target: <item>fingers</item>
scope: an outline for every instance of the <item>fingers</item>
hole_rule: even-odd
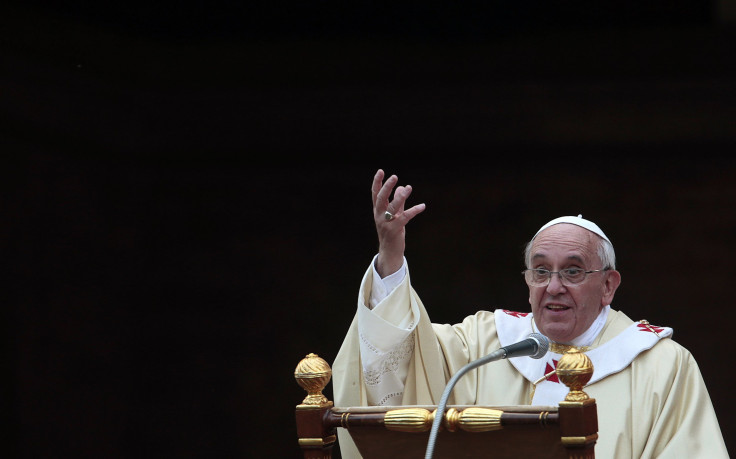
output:
[[[404,211],[403,212],[403,217],[408,221],[412,219],[417,215],[422,212],[426,209],[426,205],[423,203],[414,206]]]
[[[374,178],[372,190],[373,198],[373,206],[376,211],[382,213],[388,208],[389,202],[389,198],[394,187],[398,181],[398,178],[394,175],[390,176],[385,183],[381,183],[384,174],[382,170],[379,170]]]
[[[425,210],[426,206],[422,203],[414,206],[409,209],[405,209],[406,202],[413,190],[412,185],[398,186],[393,193],[393,200],[390,200],[391,194],[398,181],[397,175],[392,175],[382,184],[385,174],[383,170],[379,168],[374,177],[372,187],[372,192],[374,215],[377,221],[381,221],[386,211],[392,213],[395,217],[390,221],[395,221],[399,216],[405,224],[415,216]]]
[[[403,211],[406,201],[411,194],[412,190],[411,185],[397,187],[394,193],[394,199],[390,202],[389,207],[390,207],[389,211],[396,212]]]
[[[372,199],[373,205],[375,208],[377,196],[381,188],[384,175],[384,171],[380,169],[376,173],[373,180],[372,187]]]

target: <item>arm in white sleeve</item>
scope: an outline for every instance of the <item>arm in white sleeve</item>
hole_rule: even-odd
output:
[[[407,263],[405,259],[400,269],[382,279],[375,268],[376,256],[371,264],[373,276],[372,288],[370,294],[370,304],[367,306],[372,310],[396,288],[405,278],[407,270]]]
[[[410,305],[392,301],[391,294],[406,280],[408,271],[406,260],[398,271],[382,279],[375,270],[375,258],[373,262],[373,279],[369,304],[358,308],[358,327],[360,338],[360,351],[367,396],[369,405],[401,405],[405,381],[414,347],[413,332],[418,321]]]

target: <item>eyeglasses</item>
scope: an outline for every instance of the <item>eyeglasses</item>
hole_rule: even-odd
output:
[[[525,269],[522,273],[525,277],[525,281],[529,286],[538,287],[546,286],[550,281],[553,273],[558,275],[563,285],[569,286],[582,283],[586,278],[588,274],[607,271],[609,269],[587,270],[572,267],[563,269],[559,271],[551,271],[543,268]]]

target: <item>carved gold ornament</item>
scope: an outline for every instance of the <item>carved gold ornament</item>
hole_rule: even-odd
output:
[[[478,407],[471,407],[458,411],[453,408],[449,409],[445,417],[445,425],[450,432],[454,432],[459,428],[462,430],[470,432],[484,432],[502,429],[501,418],[503,411],[494,409]]]
[[[329,403],[326,397],[322,394],[322,390],[326,387],[330,380],[332,371],[328,363],[317,355],[313,353],[309,353],[305,358],[300,361],[295,370],[294,375],[297,382],[308,394],[301,404],[306,405],[314,405],[319,406]]]
[[[384,424],[388,430],[406,432],[422,432],[430,430],[436,410],[430,412],[429,410],[420,408],[406,408],[387,411],[384,418]]]
[[[565,399],[567,401],[578,401],[589,400],[588,396],[582,389],[588,382],[591,378],[593,373],[593,366],[589,357],[577,348],[571,348],[563,354],[557,365],[556,372],[559,379],[563,383],[570,389]]]

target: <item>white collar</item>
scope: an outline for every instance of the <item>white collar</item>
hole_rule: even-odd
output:
[[[606,322],[610,309],[610,305],[606,305],[600,312],[589,328],[579,336],[568,342],[560,343],[559,344],[571,345],[577,347],[590,346],[601,331]],[[537,333],[536,325],[532,319],[532,329]]]
[[[640,353],[652,347],[661,339],[672,337],[672,328],[655,326],[640,321],[633,323],[618,334],[596,348],[584,351],[593,364],[594,372],[588,384],[589,385],[627,368]],[[568,389],[554,374],[547,379],[540,380],[554,369],[563,354],[550,350],[543,358],[535,359],[527,356],[510,359],[510,363],[529,381],[536,384],[532,404],[547,405],[555,405],[566,396]],[[494,314],[499,343],[504,346],[523,340],[533,331],[533,321],[532,314],[497,309]],[[600,330],[593,330],[590,335],[594,338],[599,334]],[[608,311],[605,316],[599,315],[599,319],[607,317]]]

